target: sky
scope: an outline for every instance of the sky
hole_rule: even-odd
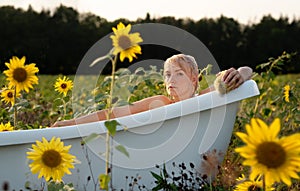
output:
[[[207,1],[199,0],[0,0],[0,6],[11,5],[26,10],[30,4],[38,13],[41,9],[53,10],[61,4],[66,6],[75,8],[78,12],[83,13],[90,12],[108,20],[109,21],[113,21],[120,18],[125,18],[134,21],[138,18],[144,18],[148,12],[152,18],[156,18],[164,16],[173,16],[176,18],[190,18],[196,20],[206,17],[207,18],[219,18],[221,15],[232,18],[244,24],[255,23],[259,22],[263,16],[271,14],[270,15],[276,19],[282,16],[292,19],[300,19],[300,0],[205,0]]]

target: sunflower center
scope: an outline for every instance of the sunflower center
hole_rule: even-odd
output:
[[[57,167],[60,163],[61,165],[62,158],[59,152],[58,152],[54,150],[48,150],[44,152],[42,156],[42,160],[45,165],[51,168]]]
[[[276,168],[280,166],[285,163],[286,157],[286,153],[282,146],[274,142],[264,142],[258,146],[256,153],[258,162],[262,164],[263,164],[269,168]]]
[[[13,93],[12,92],[8,92],[7,95],[8,98],[13,98]]]
[[[250,185],[252,186],[248,187],[248,191],[261,191],[261,188],[254,185]]]
[[[119,37],[118,41],[118,45],[124,50],[125,50],[131,47],[132,46],[130,38],[127,36],[123,35]]]
[[[23,68],[16,68],[15,70],[14,68],[13,74],[13,78],[20,83],[20,82],[24,82],[27,78],[27,71]]]
[[[67,88],[67,84],[66,83],[62,83],[61,86],[62,89],[66,89]]]

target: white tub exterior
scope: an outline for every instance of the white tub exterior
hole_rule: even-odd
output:
[[[176,163],[183,162],[189,163],[192,162],[198,167],[201,162],[201,154],[214,149],[221,152],[226,153],[230,141],[238,107],[240,101],[247,98],[258,95],[259,91],[256,84],[253,80],[248,80],[238,88],[225,95],[220,95],[216,92],[212,92],[173,104],[129,116],[118,118],[119,123],[127,126],[128,130],[125,131],[120,128],[115,137],[115,145],[121,144],[126,148],[129,153],[129,158],[123,154],[115,150],[113,153],[113,184],[116,189],[125,188],[125,177],[140,175],[139,183],[144,185],[149,189],[153,187],[153,178],[149,171],[159,172],[155,165],[161,165],[165,163],[168,168],[174,160]],[[49,140],[54,136],[59,137],[64,141],[65,145],[72,145],[70,153],[76,156],[81,162],[81,164],[76,164],[72,171],[72,175],[65,175],[63,179],[67,183],[72,182],[77,188],[77,190],[84,190],[83,186],[86,182],[87,177],[91,175],[84,152],[80,143],[83,137],[90,135],[92,133],[105,134],[105,130],[104,121],[80,125],[57,128],[49,128],[37,130],[31,130],[7,132],[0,133],[0,185],[5,181],[9,182],[11,189],[19,190],[24,188],[25,181],[29,181],[38,188],[42,181],[37,179],[37,175],[31,175],[29,168],[26,153],[31,146],[36,140],[40,140],[44,137]],[[92,163],[91,166],[95,177],[104,172],[105,167],[104,158],[101,154],[105,149],[105,144],[101,138],[91,142],[87,145],[89,157]],[[86,190],[93,190],[94,186],[90,183]]]

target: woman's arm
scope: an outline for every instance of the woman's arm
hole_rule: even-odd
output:
[[[173,102],[167,97],[163,95],[159,95],[151,97],[132,103],[133,104],[113,108],[112,111],[110,118],[111,119],[115,118],[129,115],[145,111],[166,105],[167,105]],[[108,111],[106,108],[105,110],[101,110],[81,117],[75,119],[60,121],[55,122],[51,127],[69,126],[72,125],[87,123],[105,120],[107,119]]]
[[[243,77],[244,81],[251,79],[252,75],[253,75],[253,71],[252,68],[251,68],[247,66],[243,66],[243,67],[238,68],[238,70],[241,76]]]
[[[238,87],[245,81],[251,79],[252,75],[252,71],[253,72],[251,68],[247,66],[242,66],[244,67],[240,67],[236,70],[235,68],[231,68],[227,70],[226,71],[223,77],[223,80],[228,87],[232,87],[229,89],[234,89]],[[215,90],[213,86],[211,86],[201,91],[200,94],[208,93],[209,92]],[[220,73],[216,75],[218,76]]]
[[[215,90],[214,86],[209,86],[208,88],[204,89],[199,92],[199,95],[207,93]]]
[[[234,89],[240,86],[244,81],[249,80],[252,76],[252,70],[251,68],[247,66],[244,66],[237,69],[237,70],[233,68],[228,69],[224,75],[223,78],[223,80],[228,87],[232,87],[229,89]]]

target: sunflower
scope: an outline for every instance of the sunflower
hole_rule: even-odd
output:
[[[0,132],[9,131],[13,131],[14,129],[13,125],[12,127],[9,121],[8,123],[5,124],[1,123],[0,126]]]
[[[289,98],[290,96],[290,85],[286,85],[284,88],[284,98],[286,102],[290,102]]]
[[[0,100],[6,103],[6,104],[11,103],[12,107],[15,103],[15,99],[14,94],[15,94],[15,90],[6,88],[2,88],[1,95],[2,99]],[[19,97],[20,95],[20,93],[18,93],[17,92],[16,97]]]
[[[234,189],[234,191],[262,191],[263,189],[263,183],[260,177],[259,176],[256,180],[252,180],[246,179],[246,178],[243,173],[242,176],[237,179],[238,183],[239,182]],[[266,188],[265,191],[271,191],[275,189],[270,186]]]
[[[254,117],[251,121],[251,125],[247,124],[246,127],[247,134],[239,132],[236,133],[242,140],[247,145],[235,149],[241,156],[245,158],[243,165],[250,166],[252,169],[250,176],[250,179],[253,180],[260,175],[263,175],[267,186],[271,185],[275,182],[279,182],[281,181],[290,186],[291,184],[291,178],[299,179],[297,172],[300,171],[300,141],[299,143],[300,134],[299,133],[284,137],[278,139],[278,134],[280,130],[280,121],[278,118],[274,120],[270,126],[266,124],[261,120]]]
[[[73,164],[76,157],[68,153],[72,145],[64,146],[64,144],[59,138],[53,137],[49,143],[43,136],[42,141],[43,142],[37,141],[35,145],[33,144],[30,152],[27,152],[27,158],[34,161],[29,165],[33,174],[39,173],[38,178],[44,177],[46,181],[49,181],[51,177],[55,181],[62,181],[62,178],[66,172],[66,174],[71,174],[68,168],[74,168]]]
[[[262,191],[263,189],[263,184],[261,180],[259,181],[256,180],[256,181],[247,180],[237,185],[236,186],[234,190],[235,191]],[[274,188],[268,187],[264,190],[266,191],[270,191],[274,190]]]
[[[73,82],[68,78],[65,76],[62,78],[59,77],[56,81],[55,85],[54,86],[56,91],[60,93],[60,94],[63,93],[65,97],[70,89],[71,91],[73,87]]]
[[[110,38],[112,39],[114,48],[113,52],[114,56],[120,53],[120,59],[122,63],[125,58],[128,58],[130,62],[133,60],[133,57],[136,58],[136,54],[141,54],[141,47],[137,44],[143,41],[139,33],[135,33],[129,34],[129,33],[131,29],[131,25],[129,23],[125,28],[124,24],[120,22],[117,26],[117,30],[114,26],[112,29],[115,35],[111,35]]]
[[[15,87],[17,92],[21,92],[19,91],[24,90],[29,93],[29,88],[33,88],[33,84],[38,84],[38,79],[36,75],[35,74],[40,70],[34,66],[36,65],[32,63],[28,65],[24,65],[26,57],[22,57],[20,60],[19,58],[14,56],[11,60],[10,58],[10,63],[5,63],[5,64],[9,69],[4,71],[3,73],[7,76],[7,79],[9,82],[8,86],[11,90],[14,86]]]

